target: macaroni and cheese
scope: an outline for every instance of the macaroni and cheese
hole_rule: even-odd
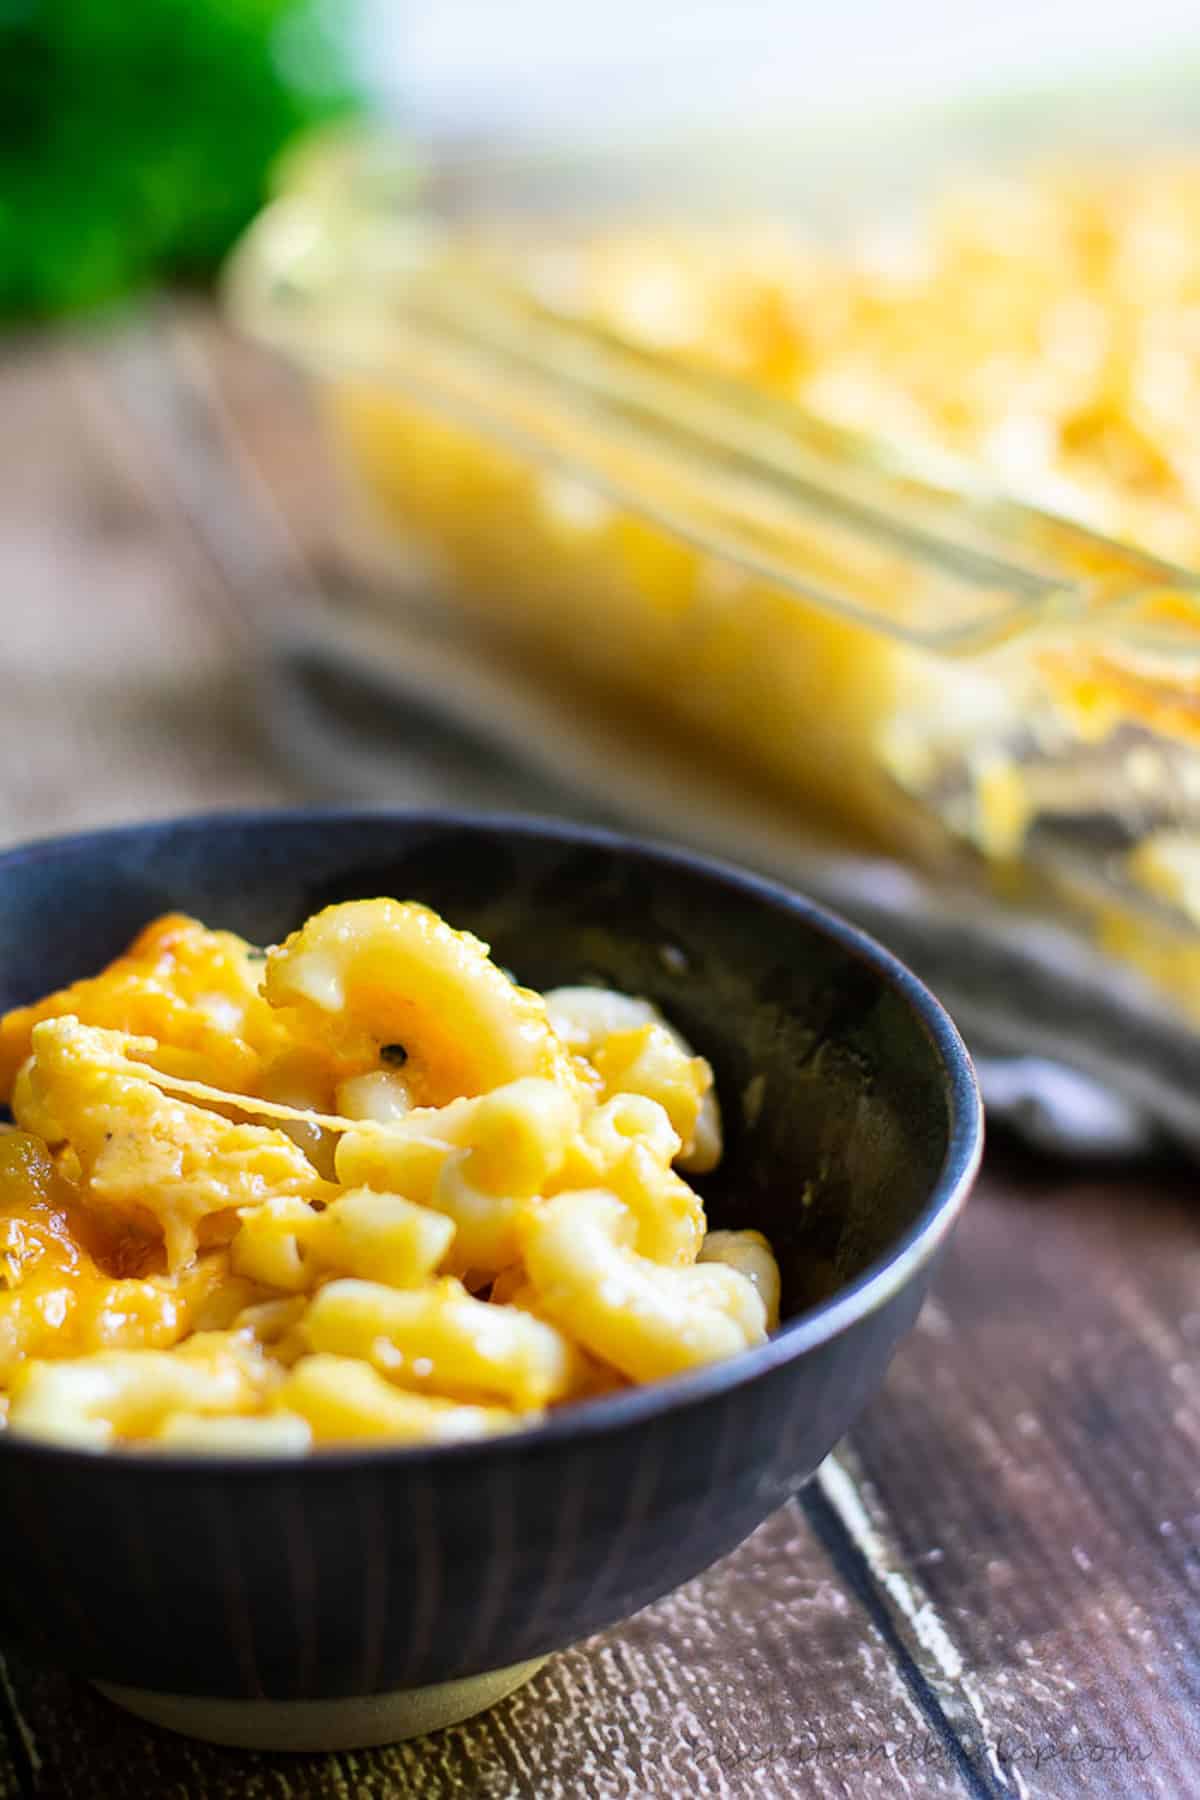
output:
[[[908,222],[823,240],[786,221],[714,219],[707,228],[643,216],[581,234],[555,223],[491,234],[505,270],[467,359],[456,334],[483,304],[447,275],[445,344],[426,324],[427,300],[411,308],[417,329],[396,328],[412,284],[347,251],[339,205],[329,201],[328,304],[312,307],[310,354],[336,435],[423,602],[434,591],[461,607],[486,647],[522,659],[529,676],[570,682],[602,731],[628,712],[649,747],[658,739],[848,844],[883,850],[1067,920],[1152,979],[1173,1004],[1200,1020],[1200,634],[1195,582],[1149,563],[1143,553],[1200,569],[1200,470],[1195,427],[1200,386],[1200,159],[1165,152],[967,180]],[[948,458],[973,470],[964,503],[942,505],[896,473],[912,462],[940,485]],[[297,307],[278,306],[297,233],[271,239],[277,341],[295,345]],[[369,182],[347,182],[337,200],[362,212],[370,245],[395,228]],[[1098,541],[984,497],[1008,494],[1118,542]],[[517,380],[507,333],[517,332],[539,380]],[[868,450],[849,451],[828,429],[865,433]],[[564,319],[586,332],[562,348]],[[296,286],[314,278],[302,252]]]
[[[703,1204],[685,1176],[719,1161],[722,1130],[710,1067],[648,1001],[583,986],[539,994],[516,985],[478,941],[419,904],[380,899],[329,906],[268,952],[178,914],[156,920],[105,970],[0,1019],[0,1088],[15,1122],[0,1133],[0,1382],[9,1431],[72,1445],[266,1454],[357,1442],[442,1443],[513,1430],[560,1404],[694,1368],[759,1342],[778,1321],[779,1273],[766,1239],[754,1231],[707,1231]]]

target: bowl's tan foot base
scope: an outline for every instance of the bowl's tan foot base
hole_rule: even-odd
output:
[[[99,1682],[94,1684],[109,1700],[151,1723],[188,1736],[224,1745],[266,1751],[330,1751],[362,1749],[412,1738],[462,1721],[494,1705],[532,1677],[547,1659],[540,1658],[452,1681],[369,1696],[326,1700],[235,1700],[170,1694]]]

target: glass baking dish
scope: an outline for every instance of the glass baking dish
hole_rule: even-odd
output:
[[[696,158],[661,157],[653,181],[637,158],[576,165],[537,158],[423,169],[403,146],[373,137],[326,144],[297,163],[234,257],[226,290],[235,319],[306,369],[380,540],[396,549],[389,603],[432,591],[470,620],[478,641],[588,705],[617,708],[733,778],[772,792],[847,842],[882,849],[1024,905],[1070,917],[1200,1017],[1200,585],[1173,563],[1009,496],[977,466],[935,443],[869,436],[834,423],[746,369],[690,354],[582,308],[564,276],[637,192],[644,217],[630,242],[650,245],[671,193],[703,191],[737,232],[739,176],[781,160],[743,137],[736,156],[707,147],[721,181],[696,182]],[[1108,141],[1137,128],[1141,102],[1128,118],[1110,108]],[[1161,98],[1148,110],[1163,143],[1172,118]],[[917,146],[904,167],[914,187],[925,165]],[[1014,136],[1024,148],[1039,136],[1023,115]]]

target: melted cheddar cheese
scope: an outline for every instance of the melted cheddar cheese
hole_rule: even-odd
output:
[[[752,1233],[706,1233],[703,1204],[676,1167],[711,1167],[721,1152],[711,1070],[649,1004],[575,988],[547,997],[516,986],[477,939],[415,904],[376,899],[327,908],[269,953],[176,914],[155,922],[106,970],[0,1019],[0,1086],[17,1124],[0,1130],[0,1408],[9,1430],[89,1449],[125,1446],[234,1454],[288,1454],[342,1441],[441,1442],[514,1429],[554,1406],[689,1368],[759,1341],[774,1318],[768,1247]]]

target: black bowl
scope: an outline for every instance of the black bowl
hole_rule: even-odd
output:
[[[153,915],[176,907],[261,942],[276,941],[314,909],[336,900],[384,894],[421,899],[490,942],[498,960],[536,988],[585,979],[653,998],[714,1064],[728,1132],[723,1166],[703,1184],[712,1223],[761,1226],[778,1250],[785,1276],[785,1323],[767,1344],[697,1373],[574,1407],[516,1437],[452,1447],[335,1452],[300,1461],[89,1453],[0,1438],[0,1539],[9,1547],[0,1598],[0,1633],[101,1683],[165,1695],[248,1701],[332,1701],[442,1683],[534,1659],[630,1614],[724,1555],[808,1479],[878,1386],[896,1343],[915,1321],[936,1255],[967,1193],[981,1153],[981,1111],[968,1055],[947,1015],[911,973],[865,936],[792,893],[726,867],[601,833],[521,820],[321,813],[197,818],[37,844],[0,856],[0,1003],[8,1008],[101,966]],[[299,1726],[297,1742],[397,1735],[386,1723]],[[228,1707],[211,1734],[238,1738]]]

